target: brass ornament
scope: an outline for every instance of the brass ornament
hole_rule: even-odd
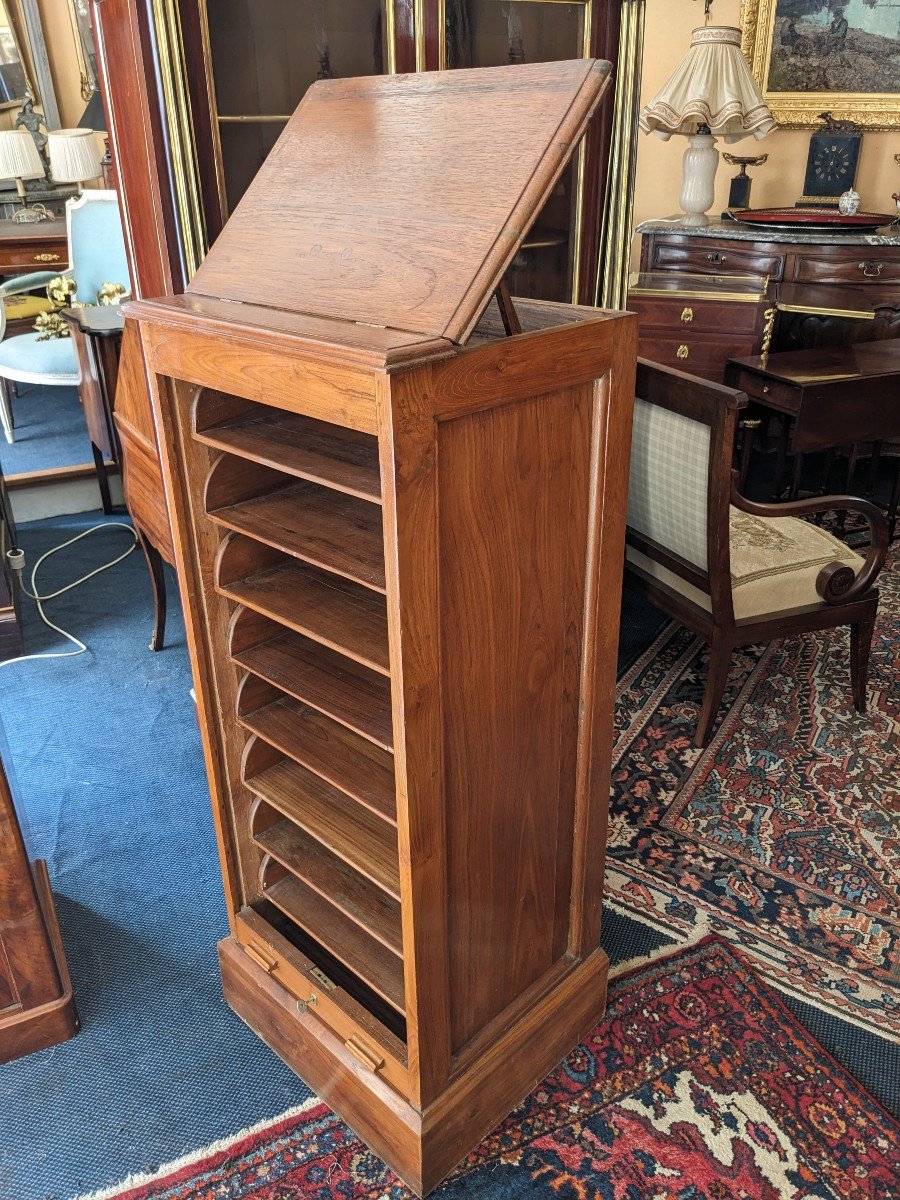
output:
[[[101,305],[118,305],[126,294],[127,290],[125,286],[120,283],[104,282],[98,291],[97,296],[97,302]]]
[[[34,328],[38,335],[36,341],[45,341],[57,338],[68,338],[70,334],[70,327],[63,317],[57,312],[45,312],[38,315],[35,322]]]
[[[58,276],[47,283],[46,292],[49,300],[58,308],[69,306],[77,291],[77,285],[75,280],[69,276]]]

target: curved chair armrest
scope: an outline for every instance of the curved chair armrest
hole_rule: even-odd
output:
[[[45,288],[50,281],[61,276],[65,277],[71,275],[71,269],[64,271],[45,271],[35,272],[13,278],[0,285],[0,296],[10,296],[29,292],[41,288]]]
[[[731,503],[737,508],[750,514],[762,517],[803,516],[837,510],[858,512],[866,519],[870,534],[870,544],[866,557],[858,574],[847,564],[836,561],[823,567],[817,576],[816,589],[828,604],[840,604],[856,600],[871,589],[884,563],[888,547],[888,527],[885,517],[875,505],[861,498],[839,495],[816,497],[804,500],[771,504],[751,502],[739,493],[736,479],[733,475]]]

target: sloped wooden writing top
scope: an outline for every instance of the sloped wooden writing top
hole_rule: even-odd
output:
[[[312,86],[189,287],[190,293],[387,327],[463,342],[471,332],[577,143],[608,84],[610,64],[590,59],[503,68],[322,81]]]

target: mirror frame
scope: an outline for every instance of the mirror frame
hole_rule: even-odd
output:
[[[98,74],[95,66],[96,60],[96,49],[93,37],[93,30],[91,22],[90,11],[87,7],[87,0],[67,0],[71,21],[80,78],[81,97],[86,103],[99,88]],[[80,13],[80,7],[83,3],[86,11]]]
[[[44,114],[45,124],[48,130],[60,129],[59,112],[41,20],[38,0],[19,0],[24,20],[26,37],[22,38],[14,13],[10,15],[10,23],[16,33],[20,54],[24,53],[26,72],[34,90],[34,101]]]

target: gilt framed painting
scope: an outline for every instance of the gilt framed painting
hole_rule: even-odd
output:
[[[820,114],[829,113],[836,120],[851,120],[863,129],[900,129],[900,0],[741,0],[742,47],[766,101],[780,126],[806,128],[817,125]]]

